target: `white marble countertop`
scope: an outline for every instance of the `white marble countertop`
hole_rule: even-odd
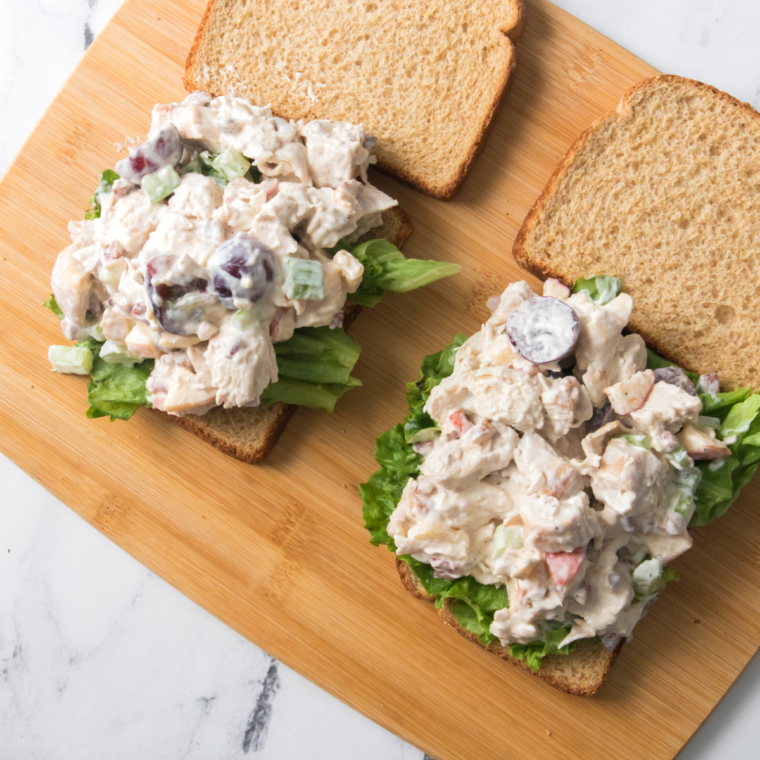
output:
[[[422,753],[345,706],[240,637],[133,560],[40,487],[31,477],[0,457],[0,758],[96,760],[260,757],[319,760],[422,760]],[[659,69],[707,81],[758,107],[760,103],[760,4],[755,0],[637,0],[561,0],[557,3]],[[119,6],[119,0],[0,0],[0,98],[6,118],[0,120],[0,176],[89,44]],[[756,657],[680,756],[681,760],[757,757],[760,752],[760,660]]]

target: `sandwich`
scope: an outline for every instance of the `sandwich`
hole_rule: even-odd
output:
[[[149,138],[101,176],[84,221],[68,224],[72,243],[59,254],[52,275],[53,294],[47,305],[61,320],[62,333],[76,345],[50,347],[49,358],[56,372],[89,375],[87,416],[126,420],[141,406],[153,408],[243,461],[257,462],[270,450],[295,406],[300,405],[331,411],[338,398],[361,383],[351,374],[361,349],[343,332],[361,307],[377,305],[385,291],[406,292],[459,271],[456,264],[406,259],[393,242],[374,235],[383,228],[401,245],[411,226],[392,198],[370,184],[367,174],[376,140],[357,124],[320,120],[297,122],[285,120],[241,98],[193,93],[182,102],[154,106]]]
[[[288,118],[351,121],[359,112],[368,131],[377,137],[378,167],[434,197],[451,198],[457,192],[487,138],[499,104],[509,90],[516,63],[514,41],[520,36],[525,14],[522,0],[431,0],[419,3],[383,2],[331,3],[326,0],[305,0],[296,7],[286,0],[210,0],[188,58],[184,82],[187,89],[240,95],[258,103],[270,103],[276,114]]]
[[[493,314],[474,337],[459,336],[446,349],[423,360],[419,381],[408,385],[406,419],[377,440],[376,459],[381,468],[361,488],[364,519],[373,543],[394,550],[400,580],[414,596],[435,602],[443,619],[464,636],[570,694],[592,695],[602,686],[624,642],[658,594],[679,576],[670,564],[693,544],[690,531],[722,516],[756,472],[760,458],[760,408],[758,348],[752,339],[757,326],[754,231],[760,203],[751,189],[760,138],[760,121],[754,110],[705,85],[676,77],[658,77],[635,86],[623,99],[617,112],[599,120],[573,145],[524,223],[513,248],[517,261],[546,279],[539,296],[525,282],[513,284],[490,304]]]

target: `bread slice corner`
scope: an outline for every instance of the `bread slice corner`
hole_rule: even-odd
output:
[[[569,655],[550,655],[544,658],[541,668],[537,671],[532,670],[528,664],[511,656],[507,647],[496,644],[482,645],[477,636],[464,629],[458,622],[454,610],[457,600],[445,599],[438,613],[445,623],[462,636],[488,652],[530,673],[550,685],[572,695],[579,696],[592,696],[598,692],[609,674],[622,646],[622,640],[612,652],[608,652],[597,639],[586,639],[578,641],[574,650]],[[418,577],[407,563],[396,557],[396,567],[402,584],[411,595],[418,599],[433,602],[435,597],[427,594]]]
[[[718,372],[724,391],[744,385],[760,391],[760,342],[753,340],[760,325],[760,284],[757,237],[760,221],[760,114],[752,107],[707,84],[673,75],[661,75],[638,82],[624,94],[616,111],[599,118],[577,138],[529,212],[515,240],[512,252],[518,263],[541,278],[554,277],[566,283],[595,274],[617,275],[635,302],[629,326],[661,355],[696,373]]]
[[[289,0],[210,0],[190,51],[183,80],[186,89],[239,95],[261,104],[270,104],[276,114],[288,119],[328,119],[363,123],[368,133],[378,137],[377,164],[384,171],[433,196],[449,200],[456,194],[487,138],[498,107],[509,88],[515,65],[514,44],[525,22],[524,0],[430,0],[418,3],[391,1],[334,4],[331,0],[302,0],[296,11]]]
[[[196,435],[222,452],[248,464],[256,464],[266,457],[276,443],[297,408],[293,405],[278,402],[273,404],[231,409],[216,407],[201,416],[190,415],[176,416],[157,410],[150,410],[168,421]],[[367,232],[359,241],[384,238],[400,248],[412,232],[413,226],[407,214],[401,208],[395,207],[383,213],[383,224]],[[361,311],[361,307],[347,302],[344,308],[344,327],[348,328]]]

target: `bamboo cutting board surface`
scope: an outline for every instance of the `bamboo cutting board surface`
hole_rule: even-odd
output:
[[[437,202],[377,174],[377,184],[398,198],[417,226],[406,250],[409,255],[462,262],[464,273],[412,295],[392,296],[362,315],[351,334],[365,347],[356,371],[365,385],[344,398],[333,416],[301,409],[264,465],[243,465],[142,409],[130,423],[86,420],[85,381],[50,373],[46,346],[62,340],[56,320],[42,309],[56,253],[67,244],[66,221],[80,218],[100,171],[118,160],[113,142],[146,133],[152,104],[181,99],[184,61],[204,7],[204,0],[128,0],[93,46],[44,117],[0,186],[0,449],[101,532],[221,620],[349,705],[441,760],[495,758],[671,758],[708,714],[760,645],[760,488],[756,480],[724,519],[694,534],[695,547],[676,564],[683,580],[667,589],[628,643],[599,696],[586,700],[565,695],[473,646],[442,625],[432,608],[413,599],[399,586],[390,552],[371,547],[361,524],[358,485],[374,470],[373,439],[405,414],[404,381],[416,378],[421,357],[445,345],[457,331],[475,332],[486,315],[485,299],[523,275],[510,256],[512,241],[526,213],[564,152],[590,122],[615,106],[627,87],[654,70],[545,0],[530,0],[513,89],[500,111],[486,148],[454,203]]]

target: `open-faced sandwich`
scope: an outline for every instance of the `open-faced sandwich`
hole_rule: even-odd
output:
[[[296,404],[331,411],[338,397],[360,382],[350,374],[361,350],[342,330],[361,306],[375,306],[385,290],[406,292],[456,272],[458,265],[407,259],[397,250],[412,228],[394,200],[368,182],[367,172],[376,140],[359,125],[330,121],[290,122],[242,99],[193,93],[182,102],[154,107],[149,139],[102,176],[84,221],[69,223],[72,244],[60,253],[53,271],[50,307],[62,320],[62,331],[76,346],[51,346],[49,357],[56,371],[89,375],[87,416],[126,420],[142,405],[158,410],[243,461],[258,462],[273,445]]]
[[[409,412],[405,420],[377,440],[376,458],[381,467],[361,489],[365,522],[374,542],[395,550],[401,580],[414,595],[435,601],[446,621],[499,656],[531,668],[546,681],[574,694],[594,694],[605,678],[622,644],[666,582],[679,576],[667,565],[693,545],[687,528],[706,524],[725,511],[754,473],[760,458],[760,396],[745,388],[721,394],[717,374],[689,374],[648,350],[639,334],[624,334],[634,304],[615,278],[595,277],[578,281],[572,291],[554,279],[546,282],[543,296],[536,296],[526,282],[514,283],[492,303],[493,315],[473,337],[458,336],[443,352],[424,358],[420,379],[408,386]]]
[[[492,305],[493,315],[474,337],[458,336],[447,349],[424,360],[419,381],[409,385],[407,418],[377,440],[376,458],[381,468],[362,488],[365,522],[374,542],[395,550],[400,578],[413,595],[435,601],[446,622],[493,653],[529,668],[548,683],[574,694],[595,694],[608,674],[621,645],[666,583],[678,577],[668,565],[693,544],[688,529],[708,524],[726,511],[755,473],[760,459],[760,392],[758,330],[757,232],[760,221],[760,197],[755,189],[760,148],[760,118],[753,109],[705,85],[676,77],[659,77],[632,88],[615,113],[601,119],[579,138],[528,216],[513,249],[519,262],[547,279],[540,297],[525,282],[512,284]],[[612,276],[588,276],[599,267]]]

